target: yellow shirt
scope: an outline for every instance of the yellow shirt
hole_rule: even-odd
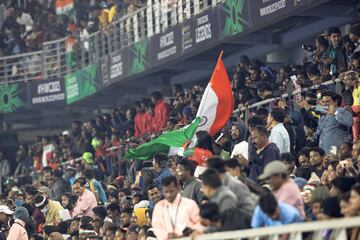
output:
[[[358,87],[354,89],[352,93],[353,99],[353,106],[359,106],[360,104],[360,86],[358,86]]]
[[[117,8],[115,5],[111,7],[108,14],[108,22],[111,23],[114,19],[117,13]]]
[[[64,209],[58,201],[55,201],[49,200],[49,202],[47,206],[48,210],[45,215],[45,222],[44,226],[49,225],[56,225],[60,223],[61,221],[60,215],[59,211]]]
[[[104,8],[101,12],[101,14],[99,16],[100,27],[103,28],[107,26],[108,24],[108,18],[109,10],[105,9]]]

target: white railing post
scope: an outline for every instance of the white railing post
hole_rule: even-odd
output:
[[[193,0],[194,6],[194,15],[196,15],[200,13],[200,0]]]
[[[346,228],[339,228],[341,229],[337,229],[333,231],[332,235],[332,239],[341,240],[345,240],[349,239],[347,237]]]
[[[290,236],[289,240],[302,240],[302,233],[300,232],[295,232],[297,233],[292,233]]]
[[[184,11],[185,15],[185,19],[189,19],[191,15],[191,4],[190,0],[185,0],[185,9]]]
[[[138,19],[139,13],[136,13],[136,14],[132,16],[133,22],[133,28],[134,38],[134,42],[138,42],[139,40],[139,23]]]
[[[185,10],[184,12],[183,4],[183,0],[178,0],[177,3],[177,13],[178,21],[179,23],[183,22],[184,17],[183,17]]]
[[[148,0],[147,2],[146,15],[147,27],[147,37],[150,37],[154,35],[153,24],[153,5],[152,0]]]
[[[155,2],[153,6],[155,21],[155,34],[160,33],[161,25],[161,0],[155,0]]]
[[[160,21],[161,27],[161,31],[163,31],[168,28],[168,4],[167,0],[160,0],[161,2],[161,17]]]

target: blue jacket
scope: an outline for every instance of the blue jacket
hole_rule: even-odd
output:
[[[314,141],[319,140],[319,147],[323,149],[327,153],[329,153],[331,146],[336,146],[338,149],[342,143],[349,140],[350,136],[349,131],[353,124],[353,115],[351,111],[345,108],[338,108],[335,113],[335,115],[325,115],[321,117],[318,123],[318,127],[316,132],[314,135]]]

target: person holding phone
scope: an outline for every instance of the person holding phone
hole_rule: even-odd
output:
[[[336,92],[328,91],[321,94],[321,101],[322,105],[326,110],[325,115],[320,118],[318,124],[317,130],[314,135],[312,141],[314,142],[319,141],[319,147],[324,149],[325,153],[329,153],[331,146],[336,146],[338,149],[342,143],[348,141],[350,138],[349,130],[353,124],[353,114],[351,110],[347,108],[340,108],[342,101],[342,97],[335,93]]]

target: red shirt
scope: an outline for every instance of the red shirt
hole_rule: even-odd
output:
[[[156,102],[154,109],[155,121],[156,131],[160,131],[165,127],[169,117],[170,110],[169,106],[165,101],[161,99]]]
[[[150,134],[155,133],[156,131],[156,126],[155,117],[149,113],[147,111],[144,115],[144,118],[146,125],[145,133]]]
[[[146,123],[144,117],[145,117],[145,113],[137,113],[134,120],[135,126],[135,137],[137,138],[145,134],[146,130]]]

